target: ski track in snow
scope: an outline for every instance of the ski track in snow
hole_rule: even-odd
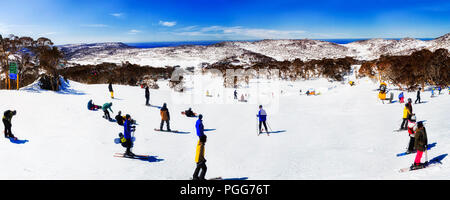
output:
[[[250,100],[255,97],[250,96],[249,102],[179,104],[179,97],[190,98],[189,94],[174,94],[167,86],[167,82],[159,80],[160,90],[150,90],[150,104],[160,106],[167,101],[171,117],[170,126],[174,130],[190,133],[180,134],[153,131],[159,127],[160,117],[158,108],[145,106],[144,90],[138,87],[113,85],[116,99],[110,99],[107,84],[89,85],[71,82],[68,92],[43,91],[31,88],[14,91],[0,90],[0,111],[15,109],[18,114],[12,118],[12,131],[20,140],[29,140],[24,144],[14,144],[2,137],[0,141],[0,179],[174,179],[189,180],[195,168],[194,158],[197,139],[195,128],[196,118],[187,118],[179,113],[190,107],[196,112],[204,115],[205,129],[215,129],[206,133],[208,140],[206,144],[207,177],[242,178],[269,180],[274,179],[450,179],[447,157],[442,160],[443,166],[399,174],[398,169],[410,166],[416,154],[399,157],[395,155],[405,150],[409,140],[406,132],[392,132],[400,126],[404,104],[383,104],[377,99],[376,84],[366,79],[358,79],[356,87],[319,79],[291,83],[280,82],[280,87],[283,91],[279,98],[279,106],[265,106],[271,128],[279,133],[256,135],[256,116],[259,104]],[[425,104],[412,104],[419,121],[424,119],[430,143],[437,142],[436,146],[428,152],[428,159],[447,154],[450,147],[450,125],[448,118],[450,94],[445,90],[438,98],[429,98],[429,92],[422,92],[422,100]],[[91,98],[95,104],[113,102],[111,117],[115,116],[119,110],[124,114],[130,114],[137,122],[133,152],[137,154],[155,156],[151,161],[136,160],[113,157],[114,153],[122,153],[125,149],[113,141],[124,128],[102,118],[103,111],[87,111],[86,104]],[[316,96],[299,95],[299,88],[304,92],[309,88],[322,88],[323,94]],[[204,96],[206,88],[189,90],[194,97]],[[233,89],[224,89],[227,98],[232,98]],[[415,92],[405,92],[405,97],[415,99]],[[213,102],[216,97],[208,98],[201,97],[206,102]],[[246,89],[238,89],[239,96]]]

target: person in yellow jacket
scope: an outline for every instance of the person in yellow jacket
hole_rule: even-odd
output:
[[[207,170],[206,161],[205,157],[204,156],[205,151],[206,135],[204,135],[200,137],[200,139],[197,144],[196,151],[195,161],[197,165],[193,175],[193,180],[205,180],[205,175]],[[199,173],[201,170],[201,172],[199,177]]]
[[[403,110],[403,120],[401,126],[399,130],[406,130],[407,128],[408,123],[408,119],[411,114],[410,109],[409,109],[407,104],[405,104],[405,106]]]
[[[160,110],[161,119],[160,128],[161,132],[163,129],[164,122],[166,122],[167,127],[167,131],[171,131],[169,122],[170,120],[170,114],[166,103],[164,103],[162,108]]]

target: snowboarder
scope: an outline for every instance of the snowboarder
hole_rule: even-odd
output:
[[[413,153],[415,149],[414,148],[414,141],[415,143],[414,135],[417,128],[416,123],[416,116],[413,114],[410,120],[408,120],[408,125],[407,127],[410,139],[408,147],[407,153]]]
[[[114,99],[114,92],[112,87],[112,83],[110,81],[108,88],[111,95],[111,98]]]
[[[262,105],[259,106],[259,111],[257,116],[259,119],[259,133],[262,133],[262,129],[261,131],[262,126],[263,124],[268,135],[269,135],[268,129],[266,123],[267,115],[266,111],[262,108]]]
[[[419,88],[417,92],[417,96],[415,102],[416,105],[417,103],[418,101],[420,105],[421,102],[420,93],[421,88]]]
[[[188,117],[195,117],[196,115],[192,110],[190,107],[189,109],[184,112],[184,114]]]
[[[202,122],[203,115],[201,114],[200,113],[199,118],[196,122],[196,126],[195,124],[197,135],[199,138],[203,136],[205,136],[204,133],[204,129],[203,120]]]
[[[126,157],[132,157],[136,155],[131,152],[131,148],[133,147],[131,132],[133,132],[135,128],[136,127],[132,126],[132,121],[130,115],[127,114],[125,117],[124,128],[124,140],[125,138],[124,146],[126,147],[126,151],[124,155]]]
[[[12,125],[12,123],[11,121],[13,116],[17,114],[16,110],[10,111],[12,110],[7,110],[6,112],[5,110],[2,120],[4,125],[5,131],[4,129],[5,138],[12,138],[16,139],[16,138],[12,133],[11,129]]]
[[[147,85],[145,88],[145,92],[146,104],[145,105],[149,106],[150,104],[149,103],[150,95],[149,88]]]
[[[201,137],[200,138],[197,144],[196,151],[195,161],[196,163],[196,168],[193,175],[193,180],[205,180],[206,170],[207,172],[206,160],[204,156],[205,152],[205,145],[207,138],[205,135]],[[199,175],[200,172],[200,176]]]
[[[401,92],[398,97],[399,99],[399,103],[404,103],[404,96],[403,92]]]
[[[409,112],[408,106],[406,103],[405,106],[403,110],[403,120],[401,126],[399,130],[405,130],[407,129],[408,117],[410,114],[410,110]]]
[[[428,142],[427,137],[427,135],[425,127],[424,127],[422,122],[418,122],[417,125],[417,129],[415,133],[415,137],[414,148],[415,148],[417,152],[414,163],[411,167],[411,169],[419,169],[424,167],[427,163],[421,163],[421,160],[423,152],[426,151]]]
[[[121,116],[121,111],[119,111],[117,115],[115,117],[116,120],[119,125],[123,126],[124,124],[124,122],[126,118],[125,116]]]
[[[114,113],[112,109],[111,110],[112,102],[109,103],[105,103],[102,107],[103,112],[104,110],[104,118],[109,119],[107,120],[112,120],[108,111],[108,109],[112,112]]]
[[[92,100],[90,100],[87,105],[88,110],[94,110],[95,111],[102,108],[101,106],[97,105],[94,104]]]
[[[170,118],[170,114],[166,103],[164,103],[162,108],[160,110],[161,119],[160,128],[161,132],[163,129],[164,122],[166,122],[167,127],[167,131],[171,131],[170,128],[170,123],[169,125]]]

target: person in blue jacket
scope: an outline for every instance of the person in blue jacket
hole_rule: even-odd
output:
[[[404,103],[404,96],[403,92],[401,92],[398,97],[399,99],[399,103]]]
[[[134,127],[132,125],[132,121],[130,115],[127,114],[125,118],[124,127],[124,136],[125,140],[124,145],[126,147],[126,151],[124,155],[124,156],[128,157],[132,157],[136,155],[131,152],[132,145],[133,146],[131,133],[134,131]]]
[[[197,136],[200,137],[204,136],[204,126],[202,120],[203,116],[200,114],[198,118],[199,118],[196,122],[195,128],[196,127]]]
[[[260,109],[257,116],[259,119],[259,133],[262,133],[262,130],[261,129],[263,124],[267,133],[268,134],[269,134],[268,129],[266,123],[267,115],[266,111],[262,108],[262,105],[260,105],[259,108]]]

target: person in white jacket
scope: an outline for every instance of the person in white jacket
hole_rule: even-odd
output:
[[[417,128],[416,121],[416,117],[413,113],[410,119],[408,119],[408,124],[407,128],[410,138],[410,140],[408,148],[407,153],[413,153],[415,152],[414,145],[415,141],[414,134]]]

